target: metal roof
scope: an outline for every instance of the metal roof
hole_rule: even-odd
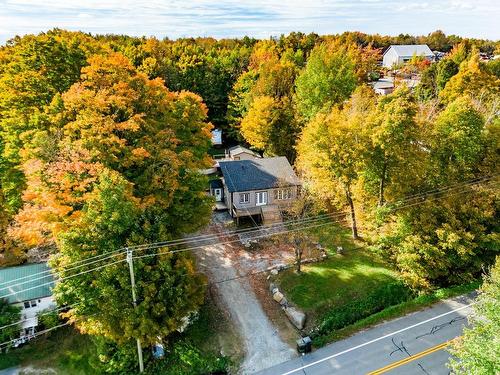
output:
[[[415,54],[417,56],[433,56],[434,54],[426,44],[420,45],[392,45],[384,52],[384,56],[390,49],[393,49],[397,54],[399,56],[411,57]]]
[[[300,185],[300,181],[286,158],[287,157],[272,157],[270,158],[258,158],[250,160],[226,161],[220,161],[219,163],[224,180],[229,192],[235,192],[266,189],[289,185]]]
[[[54,279],[49,267],[46,263],[37,263],[19,266],[3,268],[0,269],[0,297],[7,294],[16,293],[6,297],[9,303],[21,302],[46,297],[52,295],[52,289],[54,286]]]
[[[381,89],[394,88],[394,82],[391,76],[388,78],[384,78],[380,79],[372,84],[373,88],[376,89]]]

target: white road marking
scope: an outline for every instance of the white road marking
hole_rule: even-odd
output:
[[[426,320],[385,335],[364,343],[329,356],[295,369],[281,374],[284,375],[288,375],[300,371],[331,359],[360,348],[381,340],[416,327],[450,314],[466,309],[475,304],[477,302],[474,302],[467,305],[461,307],[428,319]]]

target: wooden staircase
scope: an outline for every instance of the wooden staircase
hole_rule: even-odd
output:
[[[264,225],[273,224],[282,222],[282,218],[280,209],[278,205],[266,205],[261,207],[261,209],[262,221]]]

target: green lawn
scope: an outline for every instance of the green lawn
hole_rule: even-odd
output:
[[[314,318],[319,318],[330,309],[363,297],[376,288],[398,280],[397,273],[390,269],[388,265],[374,253],[354,242],[350,237],[350,231],[333,225],[313,228],[310,232],[328,250],[329,258],[325,261],[318,263],[304,265],[302,274],[297,274],[291,269],[278,274],[277,282],[284,291],[287,298]],[[342,246],[345,251],[341,256],[336,253],[337,246]]]
[[[297,274],[292,268],[277,274],[275,281],[285,293],[287,299],[306,312],[308,321],[308,332],[312,335],[314,346],[322,346],[332,341],[343,338],[386,319],[392,319],[435,303],[443,299],[470,292],[479,286],[478,282],[437,290],[431,293],[417,296],[404,285],[396,272],[377,253],[372,251],[361,242],[352,241],[349,230],[333,224],[308,230],[308,234],[326,248],[329,255],[328,259],[322,262],[303,265],[301,274]],[[345,250],[341,256],[336,253],[337,246],[342,246]]]

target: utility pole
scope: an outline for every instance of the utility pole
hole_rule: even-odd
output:
[[[131,249],[126,248],[127,254],[127,262],[129,265],[131,284],[132,293],[132,297],[134,308],[138,307],[137,306],[135,279],[133,264],[133,256],[132,258],[133,253]],[[140,373],[144,372],[144,368],[142,351],[141,342],[139,338],[137,338],[137,345],[139,364]]]

